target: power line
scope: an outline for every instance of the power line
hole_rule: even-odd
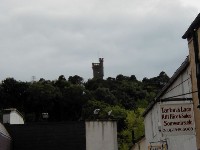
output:
[[[199,91],[194,91],[186,93],[173,96],[165,98],[163,99],[169,99],[177,97],[186,95],[198,92]]]
[[[179,84],[174,87],[168,91],[167,90],[166,94],[173,90],[174,89],[181,85],[185,82],[190,79],[190,77],[188,78]]]

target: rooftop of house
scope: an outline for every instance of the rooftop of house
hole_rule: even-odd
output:
[[[5,109],[3,110],[3,114],[8,114],[14,111],[15,112],[19,114],[23,119],[24,116],[15,108],[7,108],[9,109]]]
[[[183,39],[190,38],[192,35],[194,30],[198,29],[200,26],[200,12],[198,15],[189,27],[185,33],[182,37]]]
[[[189,57],[187,57],[183,63],[181,65],[176,71],[170,79],[169,81],[162,89],[155,98],[148,106],[144,112],[143,115],[144,118],[153,107],[157,102],[170,100],[172,99],[160,99],[169,88],[175,81],[179,76],[189,65]],[[176,98],[173,98],[173,100],[176,100]]]
[[[1,122],[0,123],[0,135],[4,136],[5,137],[10,138],[10,135],[9,134]]]
[[[5,126],[9,133],[12,138],[13,143],[12,148],[13,146],[13,150],[41,150],[45,149],[52,150],[85,150],[86,148],[85,126],[85,122],[60,122],[54,123],[44,122],[42,123],[32,123],[28,124],[14,125],[6,124]]]

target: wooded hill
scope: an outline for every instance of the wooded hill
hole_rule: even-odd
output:
[[[48,113],[49,117],[47,121],[51,122],[68,121],[81,121],[89,119],[114,119],[118,120],[118,137],[119,149],[124,150],[128,149],[134,142],[144,134],[144,130],[143,119],[141,115],[147,106],[154,98],[164,85],[168,82],[169,78],[164,71],[157,76],[149,79],[145,77],[142,81],[138,81],[134,75],[128,76],[118,75],[114,78],[110,77],[104,80],[100,79],[89,79],[88,81],[84,82],[83,78],[77,75],[71,76],[67,79],[62,74],[58,79],[53,81],[47,80],[41,78],[39,81],[27,82],[17,81],[13,78],[8,78],[2,81],[0,85],[0,109],[1,111],[6,108],[16,108],[24,115],[26,123],[43,121],[42,117],[42,113]],[[94,114],[94,109],[100,109],[98,115]]]

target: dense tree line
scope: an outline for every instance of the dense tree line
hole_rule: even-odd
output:
[[[121,74],[116,76],[115,78],[109,77],[105,80],[99,79],[89,79],[88,81],[84,82],[83,78],[77,75],[71,76],[66,79],[64,75],[59,76],[57,80],[50,81],[42,78],[38,81],[28,82],[17,81],[13,78],[7,78],[0,83],[0,109],[2,110],[6,108],[16,108],[23,113],[26,122],[38,122],[43,121],[42,113],[48,113],[49,115],[48,122],[67,121],[79,121],[89,119],[114,119],[118,120],[118,127],[119,149],[128,149],[135,140],[144,134],[144,130],[143,119],[141,115],[146,107],[152,100],[162,87],[168,82],[169,78],[164,71],[157,76],[149,79],[145,77],[142,81],[138,81],[134,75],[129,76],[125,76]],[[98,115],[93,113],[95,109],[100,109]]]

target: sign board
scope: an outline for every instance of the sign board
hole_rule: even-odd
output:
[[[194,134],[195,129],[194,126],[193,106],[193,104],[191,103],[185,103],[183,104],[164,104],[160,106],[161,114],[161,129],[163,134],[168,135],[179,135]]]
[[[160,144],[162,143],[150,143],[149,147],[148,145],[148,150],[167,150],[167,144],[166,143]]]

